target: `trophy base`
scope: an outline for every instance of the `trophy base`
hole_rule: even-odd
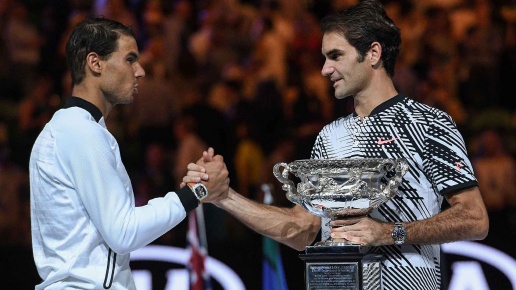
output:
[[[334,239],[328,239],[330,240],[326,240],[315,243],[314,247],[346,247],[345,251],[356,251],[355,247],[356,248],[360,250],[362,248],[359,244],[355,244],[350,242],[343,239],[338,239],[340,240]],[[306,247],[309,248],[311,247]]]
[[[383,259],[383,255],[361,253],[363,247],[359,245],[348,245],[344,246],[310,246],[305,249],[305,254],[298,255],[305,263],[305,284],[307,290],[374,290],[381,289],[381,262]]]

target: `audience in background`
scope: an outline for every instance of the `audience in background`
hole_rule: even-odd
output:
[[[473,153],[472,160],[473,167],[479,183],[480,190],[484,190],[483,195],[484,202],[489,213],[490,225],[490,229],[491,233],[484,242],[511,255],[516,258],[516,251],[512,243],[503,233],[511,232],[516,229],[516,161],[513,154],[510,154],[507,148],[507,143],[510,139],[502,137],[503,131],[499,128],[483,129],[476,137],[475,143],[477,145]]]
[[[308,1],[286,0],[208,0],[202,1],[116,0],[46,1],[4,0],[0,3],[0,193],[0,233],[2,246],[25,244],[30,228],[15,225],[24,224],[29,147],[48,118],[69,95],[71,85],[66,68],[63,45],[74,25],[89,15],[99,14],[118,20],[134,29],[141,52],[141,61],[149,75],[140,83],[134,104],[112,113],[108,119],[108,127],[117,138],[131,175],[139,177],[134,189],[141,204],[167,182],[178,185],[187,163],[196,160],[201,149],[210,146],[223,155],[230,171],[232,186],[251,197],[262,200],[261,184],[271,184],[278,203],[289,203],[272,175],[272,166],[277,162],[308,158],[316,134],[328,120],[348,114],[350,109],[336,103],[331,93],[331,83],[320,75],[321,64],[319,20],[323,16],[353,4],[357,0]],[[406,96],[439,108],[453,116],[468,141],[483,140],[473,159],[486,204],[494,214],[515,204],[516,121],[507,125],[509,134],[500,135],[492,128],[479,130],[473,126],[481,111],[495,107],[516,119],[514,102],[511,97],[516,90],[516,60],[515,56],[516,6],[512,0],[384,0],[384,4],[389,14],[401,28],[402,48],[394,79],[396,85]],[[232,218],[213,208],[206,208],[212,218],[208,223],[208,241],[226,241],[233,233],[227,225],[235,226]],[[173,243],[174,239],[185,235],[174,232],[160,241]],[[183,226],[172,231],[184,231]]]

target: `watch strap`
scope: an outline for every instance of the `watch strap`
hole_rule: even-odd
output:
[[[187,213],[192,210],[196,208],[199,204],[199,202],[195,194],[189,186],[184,186],[184,187],[180,189],[176,192],[178,197]]]

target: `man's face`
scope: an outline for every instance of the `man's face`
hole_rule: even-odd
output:
[[[137,80],[145,75],[145,72],[138,61],[139,53],[135,39],[129,36],[121,35],[118,41],[118,49],[112,53],[110,57],[102,61],[104,64],[104,68],[102,72],[102,76],[101,89],[104,96],[109,103],[113,105],[120,104],[130,104],[133,100],[133,94],[137,92]]]
[[[344,36],[334,32],[324,33],[322,44],[322,53],[325,58],[325,62],[321,72],[323,76],[329,77],[333,84],[335,91],[335,98],[342,99],[349,96],[355,96],[366,89],[369,83],[372,67],[365,61],[359,62],[359,55],[356,49],[350,45]]]

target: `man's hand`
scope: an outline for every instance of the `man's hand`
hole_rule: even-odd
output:
[[[392,223],[383,223],[366,216],[361,217],[352,217],[343,219],[335,220],[330,223],[331,227],[331,235],[332,239],[344,239],[351,242],[365,246],[376,246],[393,244],[393,240],[391,234],[394,227],[393,227]]]
[[[228,176],[229,174],[223,159],[222,155],[214,155],[214,151],[212,147],[203,152],[203,156],[198,160],[196,164],[192,163],[188,164],[187,168],[188,170],[187,174],[183,179],[180,187],[184,187],[187,183],[194,183],[201,182],[208,188],[208,196],[202,202],[210,202],[219,199],[228,195],[230,181]]]
[[[208,150],[203,152],[203,156],[195,163],[189,163],[187,166],[188,171],[186,175],[180,185],[181,188],[185,186],[188,183],[197,183],[203,181],[207,181],[209,177],[204,166],[204,164],[208,162],[213,161],[214,153],[214,149],[210,147]]]

